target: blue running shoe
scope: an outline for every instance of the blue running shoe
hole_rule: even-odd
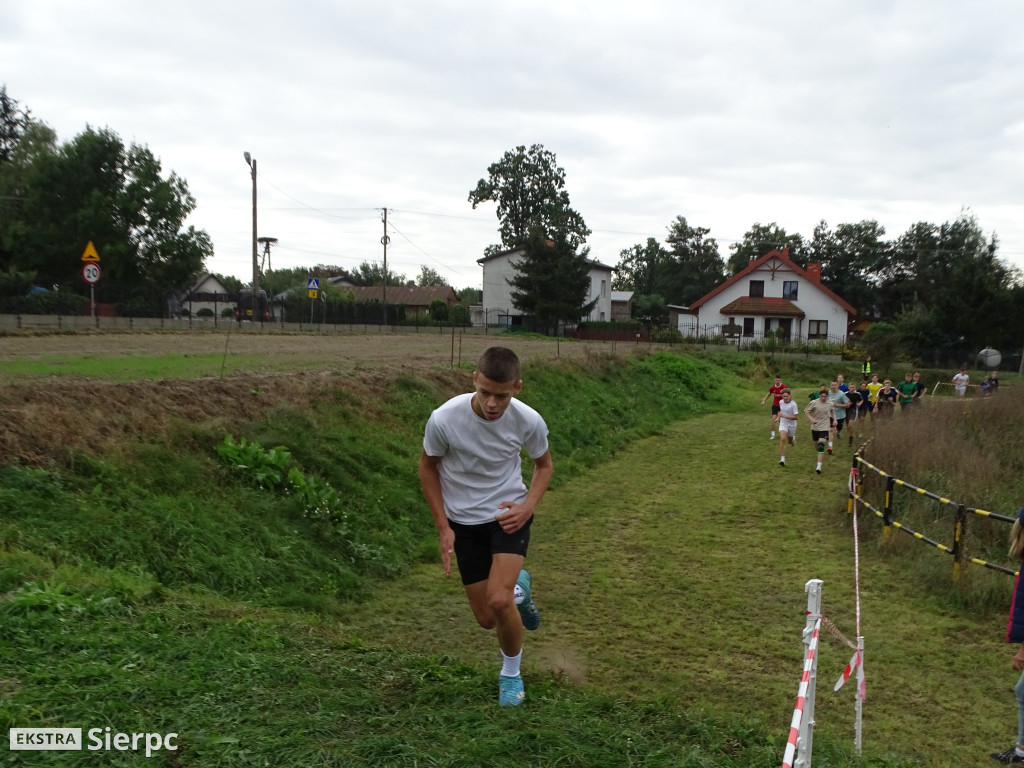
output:
[[[501,706],[517,706],[524,700],[525,696],[523,681],[520,675],[510,676],[500,675],[499,680],[499,702]]]
[[[539,626],[541,618],[539,610],[533,601],[531,591],[532,580],[529,572],[524,569],[520,573],[516,585],[516,591],[517,607],[521,617],[524,628],[528,630],[536,630]]]

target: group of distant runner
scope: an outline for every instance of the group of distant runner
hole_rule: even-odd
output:
[[[851,389],[840,373],[828,386],[823,385],[809,393],[809,400],[802,410],[810,424],[812,441],[817,451],[816,473],[821,474],[825,459],[842,440],[844,426],[847,433],[847,445],[852,446],[855,439],[863,438],[865,425],[869,419],[890,417],[898,404],[901,409],[908,409],[920,404],[926,390],[919,373],[906,372],[904,380],[894,387],[888,378],[880,382],[878,374],[870,374],[870,361],[864,365],[864,377],[858,387]],[[760,404],[772,397],[771,433],[769,439],[774,440],[777,432],[780,442],[780,466],[786,467],[786,447],[794,445],[801,408],[794,399],[791,388],[778,375]]]

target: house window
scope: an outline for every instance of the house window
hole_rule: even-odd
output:
[[[798,298],[798,281],[783,281],[783,298],[787,300],[796,301]]]
[[[601,279],[601,288],[600,295],[602,298],[607,297],[607,280]]]
[[[754,337],[754,332],[755,318],[749,317],[743,319],[743,337]]]
[[[756,298],[764,298],[764,280],[751,280],[749,284],[750,287],[749,292],[749,297]]]
[[[810,320],[808,324],[808,339],[826,339],[828,334],[828,321],[818,320]]]

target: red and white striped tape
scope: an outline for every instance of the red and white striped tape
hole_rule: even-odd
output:
[[[862,700],[866,700],[866,689],[862,655],[858,650],[844,669],[840,678],[836,683],[834,687],[834,691],[838,691],[849,678],[855,673],[858,685],[858,694]]]
[[[815,622],[812,638],[806,654],[803,674],[799,688],[793,717],[791,723],[791,727],[782,765],[783,768],[792,768],[801,723],[803,718],[805,701],[808,691],[811,672],[817,652],[821,621],[820,615]]]

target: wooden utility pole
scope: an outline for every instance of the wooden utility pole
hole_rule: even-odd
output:
[[[381,239],[383,247],[383,284],[382,299],[384,319],[384,325],[387,326],[387,301],[386,297],[388,276],[387,263],[387,246],[389,242],[389,238],[387,232],[387,215],[388,209],[384,206],[383,213],[384,234]]]

